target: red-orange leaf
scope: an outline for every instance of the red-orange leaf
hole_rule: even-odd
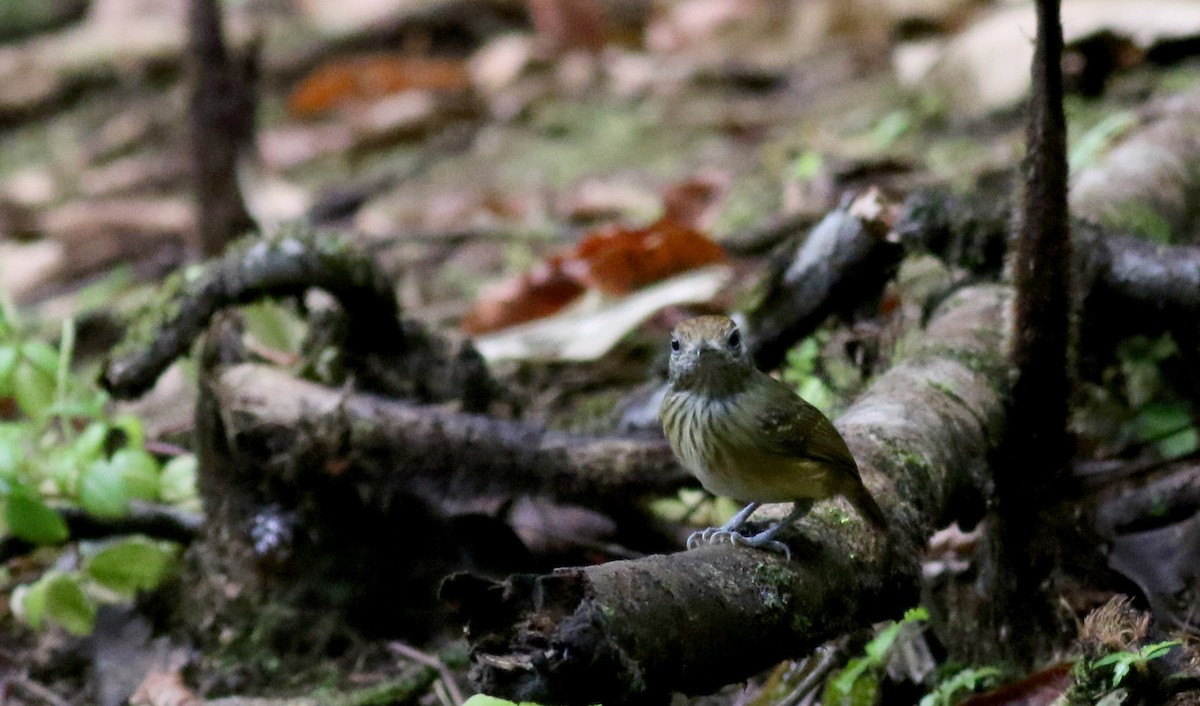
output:
[[[474,335],[488,332],[554,314],[576,298],[584,291],[584,286],[564,271],[565,258],[561,255],[553,255],[522,276],[499,283],[485,291],[468,314],[463,319],[461,326],[464,331]]]
[[[314,117],[349,103],[363,101],[370,102],[408,89],[420,89],[444,92],[466,91],[470,85],[469,73],[463,63],[457,60],[404,55],[387,55],[381,54],[331,61],[318,68],[302,80],[289,97],[288,110],[294,117],[305,118]]]
[[[569,270],[587,285],[612,295],[621,295],[687,270],[725,260],[725,254],[721,247],[703,234],[665,216],[649,226],[639,229],[626,229],[614,226],[603,228],[584,238],[579,244]]]
[[[619,296],[687,270],[725,260],[726,256],[721,247],[701,233],[665,217],[645,228],[630,229],[611,226],[602,228],[584,237],[572,253],[553,254],[525,275],[504,282],[485,292],[462,322],[463,331],[478,334],[543,317],[556,313],[589,288],[598,289],[607,294]]]

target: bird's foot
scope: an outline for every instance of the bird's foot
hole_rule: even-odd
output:
[[[702,546],[719,543],[723,541],[729,541],[729,535],[738,533],[733,531],[727,526],[720,527],[710,527],[700,531],[693,532],[687,539],[686,545],[689,550]]]
[[[686,549],[691,550],[709,544],[713,543],[711,538],[713,534],[721,529],[713,526],[702,531],[697,531],[690,534],[686,542]]]
[[[790,548],[784,543],[773,538],[777,531],[774,527],[763,532],[749,536],[725,527],[712,527],[705,530],[692,533],[688,539],[686,545],[689,550],[702,546],[727,542],[735,546],[751,547],[784,554],[789,561],[791,557]]]
[[[784,554],[787,560],[791,561],[791,551],[789,546],[782,542],[773,538],[777,532],[777,528],[772,528],[750,537],[735,532],[730,535],[729,540],[733,545],[751,547]]]

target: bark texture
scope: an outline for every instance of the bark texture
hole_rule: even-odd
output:
[[[1066,140],[1061,63],[1063,41],[1058,0],[1037,0],[1037,37],[1032,69],[1033,90],[1028,107],[1022,200],[1011,268],[1015,294],[1011,358],[1016,374],[1010,401],[1009,431],[995,475],[996,494],[995,523],[991,537],[995,550],[996,624],[999,636],[1011,644],[1011,656],[1030,663],[1039,656],[1033,648],[1046,633],[1051,618],[1041,585],[1054,568],[1058,534],[1044,511],[1053,499],[1060,496],[1070,449],[1066,432],[1070,383],[1068,369],[1071,251],[1068,222]]]
[[[536,576],[514,576],[501,583],[459,574],[443,585],[443,597],[458,607],[468,622],[475,685],[481,691],[511,699],[567,704],[661,702],[673,691],[703,693],[746,678],[777,661],[803,653],[831,637],[899,613],[916,601],[920,550],[930,532],[963,506],[962,498],[984,491],[988,476],[987,457],[1002,437],[1008,379],[1003,336],[1011,292],[1002,286],[982,286],[961,291],[945,303],[928,328],[925,340],[902,362],[880,377],[836,423],[859,463],[865,483],[888,516],[893,530],[888,538],[873,532],[857,516],[825,504],[783,536],[797,558],[790,562],[777,554],[723,545]]]

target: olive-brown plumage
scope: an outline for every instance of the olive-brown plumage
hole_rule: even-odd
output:
[[[884,515],[863,485],[854,458],[832,423],[817,409],[803,400],[789,386],[753,367],[735,322],[725,316],[700,316],[677,325],[671,338],[670,383],[659,414],[667,439],[683,466],[693,473],[708,491],[751,503],[723,528],[711,528],[690,537],[687,545],[724,540],[788,552],[786,546],[774,540],[775,533],[805,514],[814,502],[839,495],[847,498],[863,517],[882,530],[888,526]],[[735,532],[761,502],[794,502],[796,508],[783,522],[751,538]]]

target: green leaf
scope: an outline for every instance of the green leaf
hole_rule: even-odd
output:
[[[13,393],[13,382],[15,373],[19,360],[19,353],[15,346],[0,346],[0,397],[9,396]]]
[[[825,690],[821,702],[826,706],[873,706],[876,700],[878,689],[878,678],[870,673],[862,673],[852,681],[844,691],[832,682]]]
[[[21,616],[23,620],[35,629],[41,629],[45,612],[47,578],[50,574],[44,574],[40,580],[31,585],[20,586],[12,595],[11,604],[15,613]]]
[[[45,613],[47,617],[60,624],[70,633],[77,636],[84,636],[90,634],[94,626],[97,607],[84,593],[79,576],[74,574],[57,574],[50,579],[46,587],[45,602]]]
[[[1173,648],[1182,644],[1179,640],[1172,640],[1151,644],[1143,647],[1139,652],[1142,657],[1147,661],[1158,658],[1163,656]]]
[[[1112,683],[1113,687],[1117,687],[1128,673],[1131,665],[1128,660],[1123,660],[1116,663],[1113,672],[1113,679]]]
[[[112,424],[115,428],[120,430],[125,433],[127,447],[140,449],[145,445],[145,437],[144,426],[141,419],[135,415],[125,413],[118,415],[113,419]]]
[[[519,704],[492,696],[481,694],[475,694],[466,700],[462,706],[541,706],[534,702],[520,702]]]
[[[119,470],[106,460],[101,459],[85,467],[81,474],[79,484],[79,502],[89,512],[100,517],[119,517],[127,512],[128,499],[123,478]]]
[[[16,476],[24,458],[25,435],[23,428],[17,425],[2,425],[0,429],[0,478],[12,478]]]
[[[162,500],[167,503],[178,504],[192,500],[197,497],[196,481],[197,473],[197,459],[192,453],[172,458],[163,468],[160,478],[160,484],[159,493]]]
[[[68,529],[62,518],[38,497],[26,491],[12,493],[7,500],[6,517],[9,530],[14,536],[38,545],[59,544],[66,541],[69,535]]]
[[[37,370],[53,380],[57,374],[59,366],[59,354],[53,347],[40,341],[29,341],[21,346],[22,357]]]
[[[824,165],[824,156],[819,152],[811,150],[807,150],[796,157],[791,164],[792,177],[797,180],[802,181],[807,181],[812,179],[817,176]]]
[[[1127,132],[1139,120],[1132,111],[1122,111],[1106,117],[1082,134],[1074,143],[1069,152],[1069,170],[1072,175],[1091,164],[1119,137]]]
[[[72,445],[72,451],[76,460],[83,464],[97,460],[102,456],[109,431],[109,425],[103,422],[97,421],[90,424],[81,432]]]
[[[159,465],[156,459],[141,448],[127,448],[116,452],[109,461],[122,478],[127,497],[148,500],[157,500],[160,481]]]
[[[871,140],[879,150],[885,150],[894,145],[896,141],[912,129],[913,125],[912,117],[905,110],[896,110],[889,113],[882,118],[871,128],[869,136]]]
[[[1093,667],[1102,667],[1114,664],[1118,662],[1136,658],[1132,652],[1123,651],[1109,654],[1091,663]]]
[[[241,311],[246,323],[246,329],[248,333],[266,346],[277,350],[295,352],[299,350],[304,334],[304,326],[298,317],[286,307],[274,302],[263,301],[254,304],[243,306]]]
[[[1191,422],[1189,411],[1189,405],[1185,402],[1175,402],[1173,403],[1153,403],[1144,405],[1139,413],[1137,421],[1137,428],[1139,436],[1143,441],[1153,441],[1174,433],[1189,426]]]
[[[19,409],[27,416],[36,420],[42,420],[49,415],[54,402],[55,384],[54,374],[43,371],[35,364],[26,359],[17,366],[13,382],[13,396]]]
[[[1194,426],[1180,431],[1164,438],[1155,443],[1155,447],[1165,459],[1174,459],[1190,455],[1200,447],[1200,436]]]
[[[91,558],[86,567],[87,573],[98,582],[124,595],[132,595],[139,590],[148,590],[157,586],[171,565],[175,552],[170,546],[151,541],[143,537],[131,537],[105,548]]]
[[[467,699],[461,706],[515,706],[514,702],[509,701],[495,697],[482,694],[476,694]]]

